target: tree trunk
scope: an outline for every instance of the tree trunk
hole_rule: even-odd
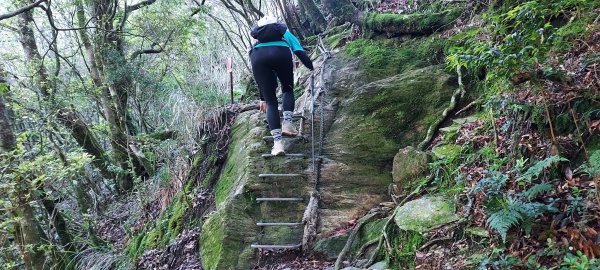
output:
[[[362,15],[360,11],[354,6],[350,0],[322,0],[323,6],[326,13],[332,15],[340,20],[336,25],[342,24],[346,22],[350,22],[357,25],[362,25]]]
[[[117,187],[120,192],[130,191],[133,187],[133,178],[135,173],[139,174],[144,171],[142,165],[129,150],[128,134],[135,132],[127,127],[132,126],[133,120],[127,113],[129,89],[133,86],[133,79],[127,69],[128,62],[123,49],[124,43],[119,32],[123,29],[115,29],[115,23],[113,14],[115,2],[106,0],[97,0],[92,2],[92,17],[94,24],[102,26],[103,30],[94,32],[93,43],[84,30],[80,32],[87,56],[95,69],[92,73],[96,87],[101,88],[101,99],[105,116],[110,130],[110,141],[112,149],[113,159],[119,169],[116,176]],[[78,20],[81,27],[86,22],[83,10],[83,2],[78,1]]]
[[[73,248],[71,236],[68,230],[67,224],[65,220],[62,215],[56,207],[55,203],[52,199],[48,198],[44,190],[40,189],[41,194],[40,199],[41,197],[42,204],[47,212],[51,222],[55,229],[58,236],[60,242],[64,249],[68,251],[74,251],[74,246]]]
[[[13,150],[16,143],[15,139],[10,128],[9,120],[6,108],[3,100],[2,93],[5,93],[5,91],[8,91],[8,85],[3,78],[0,78],[0,152],[8,152]]]
[[[59,108],[57,117],[59,121],[70,130],[73,137],[84,150],[93,157],[93,163],[100,171],[103,177],[109,179],[113,179],[114,175],[108,168],[110,161],[105,157],[104,152],[94,135],[83,120],[81,120],[77,113],[68,108]],[[55,106],[53,98],[53,91],[50,87],[51,83],[48,79],[47,70],[43,65],[34,34],[30,27],[30,23],[33,19],[32,11],[28,11],[19,15],[20,22],[19,33],[19,40],[22,46],[25,56],[26,61],[31,64],[36,72],[34,78],[37,86],[44,100]]]
[[[309,27],[313,30],[313,34],[320,33],[326,30],[327,23],[324,16],[313,0],[299,0],[299,4],[304,12],[305,17],[307,18],[310,23],[312,27]]]
[[[11,198],[14,208],[12,213],[15,218],[15,238],[23,256],[26,269],[33,270],[39,270],[44,269],[46,258],[43,251],[42,245],[47,242],[35,217],[34,209],[28,200],[29,196],[27,193],[27,185],[22,179],[17,177],[16,179],[7,179],[7,181],[14,181],[16,184]],[[15,150],[16,146],[15,142],[15,138],[7,115],[7,111],[3,97],[0,95],[0,131],[0,143],[2,152],[9,152]],[[12,171],[9,168],[5,175],[9,175]],[[0,86],[7,87],[6,83],[0,83]]]

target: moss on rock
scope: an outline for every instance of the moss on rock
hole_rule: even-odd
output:
[[[451,27],[453,22],[458,18],[463,9],[455,8],[436,13],[421,13],[403,14],[381,13],[367,13],[364,19],[364,25],[367,30],[370,30],[376,33],[383,33],[392,36],[406,34],[415,34],[420,35],[429,34]]]
[[[406,186],[409,186],[426,173],[429,165],[430,157],[427,153],[416,150],[413,146],[409,146],[402,149],[395,155],[393,163],[392,173],[393,181],[401,189]]]
[[[255,259],[255,255],[249,244],[258,233],[257,229],[252,218],[248,214],[245,208],[248,203],[248,198],[238,197],[235,203],[228,203],[221,209],[210,216],[202,226],[202,232],[200,238],[200,253],[204,269],[211,270],[252,269]]]
[[[403,42],[391,39],[376,40],[368,39],[359,39],[351,42],[344,46],[344,53],[352,57],[359,58],[361,62],[365,64],[363,67],[368,81],[383,78],[401,73],[411,69],[420,68],[432,65],[439,64],[444,62],[444,51],[447,43],[446,39],[434,36],[413,39]]]
[[[365,212],[387,198],[388,185],[392,183],[392,161],[400,148],[418,143],[425,135],[426,129],[432,121],[438,118],[447,105],[456,86],[453,76],[445,72],[443,66],[432,66],[408,70],[404,73],[369,83],[360,84],[360,80],[365,81],[364,76],[353,74],[357,71],[349,65],[347,59],[333,58],[331,70],[335,70],[331,80],[334,82],[328,94],[335,98],[335,116],[331,118],[324,144],[325,152],[328,159],[323,163],[321,183],[325,208],[321,211],[323,230],[327,231],[345,224],[348,219],[357,218]]]
[[[294,228],[268,228],[261,230],[256,224],[258,220],[288,222],[296,222],[302,219],[304,205],[300,204],[270,202],[259,204],[254,199],[259,196],[276,197],[269,192],[294,192],[296,196],[309,193],[306,187],[307,181],[277,181],[267,180],[257,177],[261,173],[295,172],[304,170],[307,166],[306,161],[301,160],[273,159],[265,159],[260,156],[269,152],[270,143],[265,143],[262,138],[268,132],[262,115],[256,111],[248,111],[238,115],[231,129],[231,140],[227,159],[221,174],[214,187],[217,210],[208,219],[203,225],[200,242],[200,251],[204,269],[210,270],[243,269],[252,269],[256,260],[256,251],[249,246],[255,242],[267,244],[283,241],[298,242],[293,236],[302,237],[302,227]],[[288,150],[293,151],[294,146],[290,145]]]
[[[459,218],[455,213],[455,206],[453,202],[442,197],[427,197],[408,202],[402,206],[398,207],[395,212],[394,221],[399,228],[404,231],[412,231],[420,233],[424,233],[435,227],[458,220]]]

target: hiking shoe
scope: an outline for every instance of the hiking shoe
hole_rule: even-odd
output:
[[[275,140],[274,143],[271,153],[274,156],[285,155],[284,144],[283,140]]]
[[[292,123],[291,121],[283,121],[282,128],[282,134],[286,136],[297,136],[298,132],[295,127]]]

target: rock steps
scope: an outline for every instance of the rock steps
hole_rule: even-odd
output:
[[[261,235],[258,242],[251,244],[251,248],[256,249],[278,250],[293,249],[300,249],[302,246],[303,231],[298,230],[303,228],[303,222],[294,222],[292,217],[278,216],[276,217],[271,217],[268,222],[260,221],[255,224],[261,228]],[[290,181],[301,181],[308,184],[307,177],[305,173],[289,171],[283,172],[269,172],[261,173],[257,176],[267,181],[271,184],[263,188],[265,192],[272,194],[282,194],[278,189],[279,183],[290,183]],[[283,197],[273,196],[258,197],[254,200],[260,205],[256,206],[263,208],[260,204],[268,204],[275,203],[286,204],[305,203],[306,199],[302,194]],[[288,153],[288,154],[276,156],[269,154],[262,154],[261,156],[267,164],[272,164],[284,162],[304,162],[309,157],[302,153]],[[286,147],[290,143],[307,142],[306,138],[302,136],[296,136],[294,137],[284,137]],[[301,125],[307,118],[301,115],[294,115],[293,119],[302,121]],[[272,142],[272,136],[266,136],[262,138],[267,143]],[[289,237],[282,237],[285,233]],[[298,193],[304,192],[298,189]]]

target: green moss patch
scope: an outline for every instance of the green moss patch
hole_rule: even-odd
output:
[[[411,201],[396,209],[395,220],[397,226],[404,231],[416,231],[414,232],[424,233],[435,227],[458,220],[458,217],[455,213],[455,206],[453,202],[442,197],[432,197],[430,198],[423,198]]]
[[[369,79],[378,79],[390,76],[404,72],[410,69],[420,68],[435,64],[443,63],[444,59],[444,51],[446,44],[446,40],[441,38],[432,36],[401,42],[396,40],[386,39],[382,40],[360,39],[351,42],[344,46],[344,53],[352,57],[359,58],[364,62],[366,74]]]
[[[420,35],[434,33],[432,32],[443,30],[452,26],[453,22],[457,19],[463,10],[455,8],[436,13],[417,13],[407,14],[377,13],[367,13],[364,20],[364,25],[366,29],[378,33],[384,33],[390,36],[406,34],[416,34]]]
[[[154,227],[147,226],[147,227],[135,236],[132,239],[126,249],[126,253],[131,257],[136,258],[145,252],[146,250],[167,245],[171,240],[175,239],[192,220],[190,218],[186,218],[190,205],[183,193],[180,193],[169,206],[161,215],[156,222],[152,224]]]

